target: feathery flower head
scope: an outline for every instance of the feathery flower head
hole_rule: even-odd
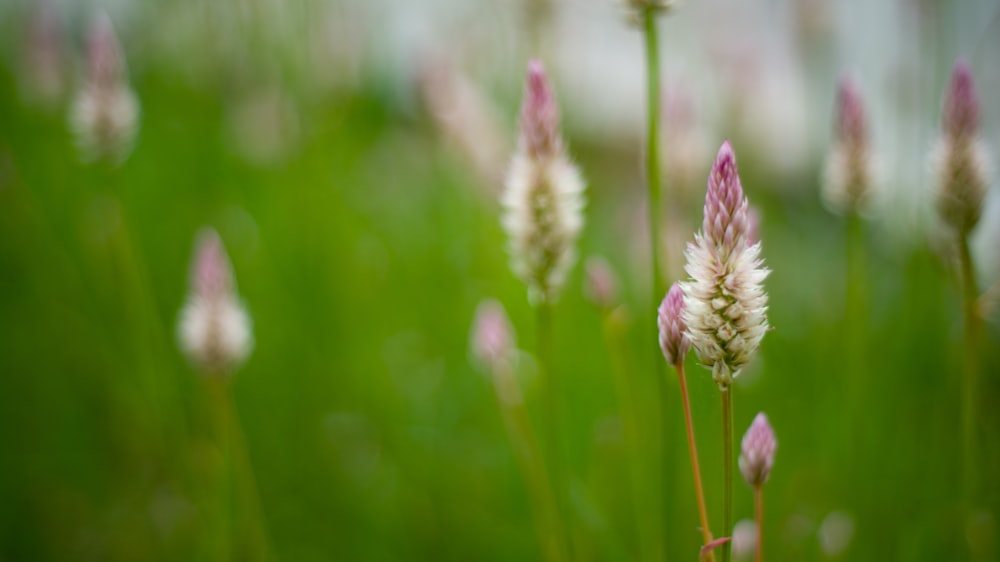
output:
[[[937,207],[943,221],[963,235],[971,231],[979,221],[988,184],[989,160],[984,144],[978,135],[979,121],[979,102],[968,63],[960,59],[955,65],[948,91],[945,96],[942,112],[942,122],[943,136],[935,153],[933,163],[937,173]]]
[[[541,63],[533,60],[529,65],[525,97],[521,114],[520,133],[521,141],[509,169],[502,201],[505,211],[503,222],[509,236],[513,270],[528,286],[531,303],[554,301],[575,258],[573,245],[583,224],[582,210],[584,185],[579,173],[567,156],[558,129],[558,112],[555,99]]]
[[[714,381],[726,390],[741,368],[751,360],[768,328],[766,313],[767,296],[762,284],[769,273],[760,257],[760,242],[751,243],[748,202],[743,193],[732,149],[727,140],[721,147],[709,177],[702,230],[688,246],[686,251],[687,263],[686,270],[692,279],[682,285],[685,295],[685,306],[682,315],[690,342],[703,365],[712,369]]]
[[[235,282],[229,260],[221,241],[213,229],[205,229],[197,239],[190,280],[191,290],[188,300],[181,312],[178,328],[178,335],[181,348],[191,361],[207,375],[222,375],[230,372],[246,359],[253,345],[250,319],[236,292]]]
[[[761,411],[754,419],[750,427],[745,434],[742,441],[741,454],[739,458],[739,467],[745,479],[750,486],[755,487],[762,485],[766,482],[774,463],[774,459],[777,442],[773,431],[765,414]]]
[[[89,161],[105,158],[118,162],[124,161],[130,151],[138,126],[139,106],[137,98],[129,87],[125,60],[109,19],[103,12],[94,20],[87,38],[87,73],[84,85],[78,93],[71,109],[70,120],[83,160]]]
[[[855,212],[861,210],[869,198],[872,180],[872,165],[866,113],[861,96],[856,84],[850,78],[842,77],[838,87],[834,127],[836,137],[827,159],[823,196],[828,206],[836,212]]]
[[[471,350],[474,358],[493,371],[498,370],[508,363],[515,349],[514,332],[504,309],[500,303],[493,299],[487,299],[480,303],[475,313],[471,338]]]
[[[683,318],[683,312],[685,307],[684,294],[680,284],[675,282],[670,288],[659,307],[657,321],[659,332],[659,343],[664,356],[668,364],[677,365],[683,362],[690,348],[690,343],[686,334],[686,329]]]
[[[610,309],[617,304],[618,296],[618,283],[614,272],[604,258],[593,256],[587,259],[585,266],[585,290],[587,298],[603,309]]]

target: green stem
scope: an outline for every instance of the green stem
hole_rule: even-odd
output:
[[[976,430],[977,416],[977,400],[979,369],[979,338],[980,324],[977,311],[978,292],[976,286],[974,267],[967,235],[959,235],[959,246],[961,277],[963,296],[964,338],[964,367],[962,405],[963,439],[963,468],[966,500],[971,504],[979,492],[978,486],[975,454],[977,442]]]
[[[731,536],[732,530],[732,497],[733,475],[733,429],[731,388],[727,387],[721,390],[722,399],[724,460],[724,519],[723,536]],[[722,547],[722,562],[729,562],[731,551],[731,541],[727,541]]]
[[[558,542],[562,545],[560,550],[565,553],[571,552],[568,534],[568,519],[564,494],[564,484],[562,460],[559,437],[558,408],[558,396],[559,388],[553,359],[553,320],[552,303],[543,301],[536,306],[537,318],[537,351],[544,384],[544,428],[551,485],[553,494],[556,500],[556,519],[565,523],[557,526],[559,530]]]
[[[763,556],[763,486],[759,484],[754,487],[755,520],[756,524],[755,559],[755,562],[763,562]]]
[[[656,11],[648,6],[642,13],[647,67],[647,140],[645,157],[648,194],[648,208],[651,262],[651,308],[655,308],[665,292],[660,271],[660,214],[661,210],[660,191],[659,133],[660,121],[660,71],[658,37],[656,21]],[[665,369],[658,346],[651,345],[654,355],[654,372],[659,389],[661,418],[659,424],[660,441],[656,464],[658,475],[659,495],[663,496],[661,509],[656,512],[659,519],[665,522],[667,509],[671,502],[667,496],[666,473],[667,430],[670,413],[666,405],[669,400]]]

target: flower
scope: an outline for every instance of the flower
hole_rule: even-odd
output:
[[[686,329],[683,318],[683,313],[685,304],[683,291],[678,283],[674,283],[665,296],[659,308],[657,321],[659,332],[659,343],[664,356],[668,364],[677,365],[683,362],[690,348],[690,343],[685,333]]]
[[[986,147],[978,135],[980,118],[979,101],[973,81],[970,66],[963,60],[958,60],[955,65],[948,90],[943,103],[942,116],[943,135],[932,157],[932,163],[937,173],[937,209],[943,221],[961,235],[967,235],[976,225],[980,219],[983,202],[988,185],[989,164]]]
[[[685,306],[682,315],[690,342],[703,365],[712,369],[714,380],[726,390],[742,367],[750,361],[769,327],[766,319],[767,297],[762,284],[769,273],[760,257],[761,242],[750,243],[749,235],[750,221],[748,213],[748,202],[743,193],[733,152],[728,141],[721,146],[709,177],[702,230],[686,248],[687,272],[692,279],[682,285],[685,296]]]
[[[838,89],[835,122],[834,126],[836,137],[827,159],[823,189],[824,200],[830,208],[836,212],[859,212],[870,199],[873,175],[867,119],[862,99],[855,82],[845,77],[840,80]]]
[[[586,260],[585,269],[585,291],[587,298],[602,309],[609,310],[617,304],[618,298],[618,282],[614,272],[609,264],[602,257],[592,256]]]
[[[513,270],[528,286],[530,299],[533,303],[554,302],[575,259],[573,245],[582,227],[583,182],[576,168],[567,157],[558,128],[558,108],[541,64],[533,60],[529,65],[526,91],[521,114],[520,141],[509,170],[502,202],[505,211],[503,224],[509,235]]]
[[[773,431],[765,414],[761,411],[756,416],[743,438],[741,454],[739,458],[739,467],[747,483],[754,487],[763,485],[767,480],[774,463],[774,457],[777,444]]]
[[[220,375],[230,372],[245,360],[253,346],[250,318],[238,297],[230,263],[221,240],[214,230],[206,228],[198,236],[191,276],[191,291],[187,301],[181,312],[178,327],[178,336],[181,349],[198,368],[208,375]]]
[[[481,302],[476,309],[471,338],[471,351],[475,359],[492,370],[496,371],[508,364],[515,350],[514,333],[503,306],[497,301],[493,299],[488,299]]]
[[[107,159],[119,163],[125,160],[131,150],[138,127],[139,107],[138,100],[129,86],[125,61],[109,19],[105,14],[101,14],[94,20],[87,39],[87,73],[84,85],[78,93],[71,108],[70,124],[83,160],[88,161]]]

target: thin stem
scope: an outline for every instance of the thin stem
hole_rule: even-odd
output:
[[[661,178],[659,156],[660,103],[661,99],[659,51],[655,8],[647,7],[642,13],[647,67],[647,140],[645,157],[647,186],[649,199],[648,208],[651,262],[651,306],[653,309],[665,293],[660,271],[660,252],[659,245],[661,204],[660,199],[660,184]],[[665,521],[670,498],[666,496],[666,442],[669,412],[666,407],[669,391],[666,383],[665,368],[658,348],[655,344],[651,346],[654,353],[654,373],[659,386],[661,419],[659,431],[661,442],[656,465],[658,474],[659,495],[663,496],[661,509],[657,511],[661,521]]]
[[[537,351],[545,389],[544,408],[544,428],[551,485],[556,505],[556,519],[566,524],[558,526],[558,541],[561,546],[560,550],[566,553],[570,552],[570,544],[568,536],[568,519],[565,519],[566,509],[562,483],[564,482],[559,436],[558,409],[558,382],[554,366],[553,349],[553,319],[551,302],[543,301],[536,306],[537,318]]]
[[[731,389],[728,387],[721,390],[722,400],[724,457],[724,525],[723,530],[724,536],[730,536],[732,531],[732,496],[733,474],[733,441],[732,404]],[[731,551],[731,541],[727,541],[722,547],[722,562],[729,562]]]
[[[959,246],[961,277],[963,297],[964,335],[964,369],[962,403],[963,438],[964,460],[963,465],[966,498],[970,503],[978,492],[978,486],[975,455],[976,446],[977,400],[979,369],[979,334],[980,324],[977,310],[978,292],[976,286],[974,267],[967,236],[963,234],[959,236]]]
[[[703,537],[703,545],[710,544],[713,539],[709,525],[698,456],[689,399],[683,362],[679,361],[675,366],[679,379],[683,405],[690,457]],[[706,560],[710,562],[714,561],[714,554],[710,552]]]
[[[561,539],[564,535],[561,528],[555,491],[545,469],[544,459],[539,446],[514,373],[506,366],[498,366],[492,376],[499,405],[507,433],[529,490],[529,497],[532,502],[539,539],[545,558],[554,562],[567,560]]]
[[[755,562],[763,562],[763,485],[756,485],[754,489],[756,533],[755,548]]]
[[[253,547],[262,560],[269,560],[271,549],[268,528],[264,510],[260,497],[259,489],[241,426],[240,419],[235,400],[230,389],[226,397],[229,404],[227,410],[230,416],[229,420],[231,447],[231,456],[237,461],[242,474],[242,493],[249,504],[248,515],[254,519],[252,532],[246,537],[256,539]]]

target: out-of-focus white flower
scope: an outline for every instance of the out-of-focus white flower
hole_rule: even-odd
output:
[[[849,546],[854,534],[855,526],[853,518],[847,513],[840,511],[833,511],[824,518],[818,529],[818,538],[821,549],[825,555],[834,559],[844,553]]]
[[[721,147],[709,177],[702,230],[688,246],[686,271],[692,279],[682,285],[685,295],[684,321],[687,326],[689,339],[703,365],[712,369],[714,380],[725,390],[740,370],[752,358],[768,328],[766,313],[767,296],[762,283],[769,273],[760,257],[761,242],[750,243],[749,236],[748,202],[743,193],[733,152],[727,140]]]
[[[739,462],[740,470],[748,484],[753,487],[761,486],[766,482],[773,466],[777,443],[773,431],[765,414],[760,411],[743,437]]]
[[[178,327],[178,336],[181,349],[196,366],[206,374],[214,376],[228,374],[242,363],[249,354],[253,346],[250,318],[238,296],[230,263],[221,240],[214,230],[206,228],[198,235],[191,275],[189,297],[181,312]]]
[[[101,14],[94,20],[87,39],[87,72],[85,80],[71,107],[70,122],[82,159],[87,162],[102,159],[118,163],[124,161],[132,149],[139,122],[139,103],[128,82],[125,60],[109,19],[106,14]]]
[[[873,180],[872,160],[867,119],[862,99],[855,83],[846,77],[841,79],[838,89],[835,122],[836,137],[827,157],[823,194],[826,204],[833,210],[840,213],[861,211],[870,200]]]
[[[575,259],[574,244],[583,224],[583,179],[566,154],[558,127],[559,119],[556,101],[541,64],[534,60],[529,65],[525,98],[522,108],[519,146],[510,167],[502,200],[505,211],[503,223],[509,236],[513,271],[528,287],[531,303],[554,302]]]
[[[732,555],[734,559],[739,560],[751,558],[754,552],[756,541],[756,525],[753,519],[742,519],[735,524],[732,534]]]
[[[932,155],[932,165],[937,174],[937,209],[943,221],[961,235],[967,235],[979,222],[989,181],[990,165],[986,147],[979,135],[980,115],[979,100],[972,77],[971,68],[965,60],[959,60],[955,65],[942,110],[942,123],[943,135]]]

